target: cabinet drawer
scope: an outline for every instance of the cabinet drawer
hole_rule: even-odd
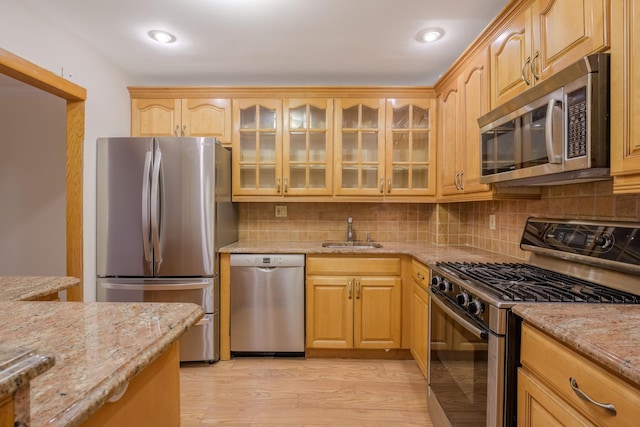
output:
[[[384,275],[395,276],[400,275],[400,258],[378,257],[317,257],[313,256],[307,258],[307,275],[339,275],[362,276],[386,276]]]
[[[412,260],[412,265],[411,269],[412,273],[412,277],[415,282],[419,284],[427,291],[429,285],[430,279],[430,271],[428,267],[421,263],[415,260]]]
[[[524,324],[522,331],[522,346],[521,357],[523,368],[533,373],[547,386],[590,420],[599,425],[631,426],[636,425],[640,416],[640,391],[628,383],[614,376],[601,367],[537,330]],[[574,378],[581,391],[597,402],[614,405],[618,414],[613,416],[603,409],[578,397],[570,385],[570,378]]]

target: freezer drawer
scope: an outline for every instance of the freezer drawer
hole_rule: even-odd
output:
[[[189,361],[215,361],[219,360],[219,340],[215,339],[215,331],[219,330],[219,315],[217,312],[212,314],[206,314],[201,320],[182,336],[180,340],[180,359],[182,362]]]
[[[219,305],[217,291],[220,287],[214,286],[214,278],[171,280],[143,279],[102,279],[97,280],[97,301],[102,302],[172,302],[193,303],[202,306],[205,313],[212,313],[218,310]]]

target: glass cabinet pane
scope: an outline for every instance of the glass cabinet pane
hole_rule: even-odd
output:
[[[309,162],[326,162],[326,132],[315,132],[309,134]]]
[[[256,132],[244,132],[240,134],[240,162],[256,162]]]
[[[306,133],[302,132],[292,132],[290,135],[290,161],[301,162],[305,162],[306,160],[307,147],[306,144]]]
[[[310,106],[309,111],[309,124],[308,129],[326,129],[326,110],[314,106]]]
[[[409,105],[404,107],[396,108],[393,111],[393,116],[392,129],[405,129],[409,128]]]
[[[412,157],[413,162],[429,162],[429,133],[425,132],[413,132]]]
[[[362,104],[362,117],[361,128],[378,128],[378,109],[370,108]]]
[[[244,166],[244,165],[240,167],[240,188],[256,188],[256,170],[255,166]]]
[[[297,108],[290,110],[289,119],[289,129],[306,129],[306,106],[302,106]]]
[[[342,110],[342,128],[352,129],[353,128],[357,128],[359,123],[359,104],[350,108]]]
[[[393,188],[398,189],[410,189],[409,180],[409,168],[406,166],[394,166],[393,171],[392,177],[393,183]]]
[[[269,109],[265,107],[260,106],[260,129],[276,129],[276,109]]]
[[[289,172],[289,188],[296,189],[302,189],[306,188],[306,169],[305,165],[301,164],[296,164],[294,165],[290,165]]]
[[[275,162],[276,144],[276,134],[263,132],[264,133],[260,133],[260,145],[259,162]]]
[[[378,162],[378,132],[362,132],[362,162]]]
[[[407,132],[397,132],[393,133],[392,150],[392,162],[409,162],[409,142],[410,134]]]
[[[240,110],[240,129],[256,129],[256,107],[248,107],[250,108]]]
[[[325,181],[326,173],[326,168],[323,166],[319,166],[317,167],[315,166],[309,169],[309,188],[317,188],[321,189],[326,187],[326,179]]]
[[[378,170],[377,166],[366,166],[362,168],[362,188],[372,189],[378,187]]]
[[[429,129],[429,109],[424,109],[413,105],[413,118],[412,127],[415,129]]]
[[[429,167],[426,165],[422,165],[418,166],[414,166],[412,169],[412,188],[417,189],[428,189],[429,187],[428,177]]]
[[[342,188],[358,188],[358,168],[354,166],[347,166],[342,168]]]
[[[265,189],[272,188],[276,187],[276,174],[275,165],[259,165],[259,188]]]
[[[357,161],[358,149],[358,136],[357,132],[342,132],[342,160],[348,162]]]

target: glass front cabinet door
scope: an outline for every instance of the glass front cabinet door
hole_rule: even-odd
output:
[[[386,106],[386,140],[385,165],[386,177],[384,185],[385,197],[427,195],[434,195],[436,191],[435,180],[435,138],[432,138],[432,120],[435,120],[435,99],[388,99]]]
[[[283,107],[284,124],[283,165],[283,191],[286,196],[332,196],[332,149],[333,141],[332,137],[333,101],[329,99],[285,99]]]
[[[334,194],[340,196],[375,196],[382,197],[384,193],[384,147],[385,103],[384,99],[335,99],[335,106],[336,115],[335,149],[334,154],[336,170],[334,184]]]
[[[284,190],[282,171],[282,101],[278,99],[233,99],[233,122],[234,130],[232,139],[233,177],[234,195],[268,196],[282,195]]]

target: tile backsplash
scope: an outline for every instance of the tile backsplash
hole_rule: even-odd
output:
[[[611,180],[573,185],[543,187],[541,199],[535,200],[514,200],[432,204],[428,203],[239,203],[239,232],[241,240],[304,241],[346,240],[347,218],[353,217],[353,228],[356,240],[365,240],[368,232],[374,241],[415,242],[426,242],[436,244],[465,244],[525,260],[527,254],[519,249],[519,242],[526,219],[530,216],[560,218],[619,220],[624,221],[640,221],[640,195],[613,195]],[[275,218],[275,205],[287,205],[288,216],[284,218]],[[489,230],[489,215],[496,215],[496,230]]]

